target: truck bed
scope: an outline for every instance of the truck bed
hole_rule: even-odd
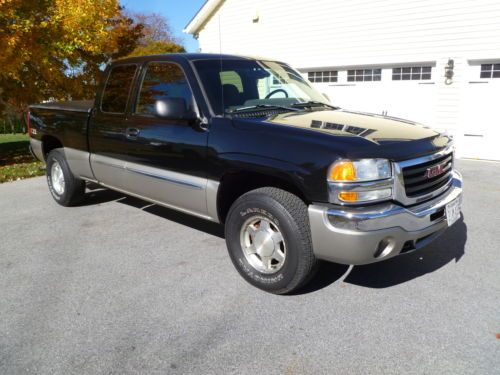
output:
[[[93,108],[94,102],[93,100],[74,100],[76,101],[53,102],[41,103],[29,106],[32,108],[45,109],[54,110],[59,110],[77,112],[89,112]]]
[[[83,101],[54,102],[34,104],[29,107],[30,113],[30,121],[35,131],[30,134],[32,140],[41,142],[45,138],[49,139],[54,143],[58,143],[68,149],[86,153],[89,151],[88,134],[88,125],[94,103],[91,99]],[[36,156],[40,159],[40,154]]]

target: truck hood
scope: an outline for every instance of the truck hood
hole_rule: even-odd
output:
[[[323,111],[300,112],[296,112],[280,114],[267,118],[266,122],[282,125],[298,127],[326,133],[331,135],[340,136],[360,137],[371,142],[381,145],[432,138],[439,136],[438,132],[420,124],[402,119],[380,115],[342,110],[321,110]]]

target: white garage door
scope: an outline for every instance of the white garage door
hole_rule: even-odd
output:
[[[433,80],[434,69],[433,64],[391,67],[342,69],[337,71],[335,82],[314,82],[314,74],[312,80],[320,91],[328,95],[332,103],[346,109],[355,110],[387,115],[415,121],[434,127],[436,95],[436,86]]]
[[[469,64],[469,80],[464,89],[464,105],[462,109],[463,117],[463,136],[460,147],[462,157],[496,160],[500,160],[500,147],[497,142],[500,136],[500,61],[492,62],[473,62]]]

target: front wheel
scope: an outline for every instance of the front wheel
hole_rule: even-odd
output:
[[[286,191],[276,188],[267,187],[251,191],[243,195],[234,202],[227,217],[225,229],[227,247],[232,261],[239,273],[251,284],[263,290],[276,294],[285,294],[297,289],[306,283],[312,275],[316,265],[316,259],[313,253],[310,232],[307,208],[306,204],[298,197]]]
[[[50,192],[56,202],[63,206],[73,206],[81,202],[84,197],[85,191],[85,182],[73,175],[67,163],[63,149],[53,149],[48,155],[46,161],[46,176]]]

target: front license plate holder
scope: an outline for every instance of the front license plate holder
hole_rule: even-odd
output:
[[[450,226],[454,224],[460,217],[461,207],[461,201],[460,197],[458,197],[451,202],[447,204],[445,208],[446,214],[446,218],[448,226]]]

